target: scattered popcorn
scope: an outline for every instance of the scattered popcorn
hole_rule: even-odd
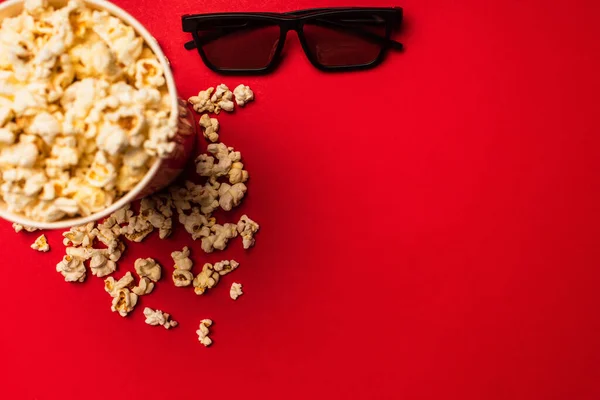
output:
[[[212,344],[212,340],[208,336],[210,332],[208,328],[213,324],[212,320],[208,319],[203,319],[200,323],[199,328],[196,332],[198,335],[198,339],[203,345],[207,347],[211,345]]]
[[[94,254],[96,250],[91,248],[77,247],[67,247],[66,250],[67,255],[80,260],[84,261],[90,259]]]
[[[97,230],[94,230],[94,224],[96,223],[92,222],[85,225],[76,227],[72,227],[68,232],[64,232],[62,235],[64,238],[62,243],[66,246],[78,246],[89,247],[92,245],[93,241],[97,234]]]
[[[146,277],[150,279],[151,281],[156,282],[161,279],[161,267],[154,259],[150,258],[142,259],[144,258],[140,258],[135,261],[134,266],[136,272],[140,278]]]
[[[188,99],[188,102],[192,105],[194,110],[198,113],[209,112],[215,112],[215,105],[211,100],[211,96],[214,91],[214,87],[211,87],[206,90],[199,92],[198,96],[193,96]]]
[[[203,114],[199,121],[200,126],[203,128],[203,134],[206,139],[213,143],[218,141],[219,139],[218,131],[220,126],[218,120],[215,118],[210,118],[207,114]]]
[[[205,263],[202,270],[194,279],[193,282],[194,290],[197,295],[202,295],[206,290],[214,287],[218,283],[220,276],[218,272],[214,271],[212,263]]]
[[[145,62],[152,53],[142,47],[136,56],[122,50],[116,51],[108,44],[91,48],[104,58],[109,51],[118,59],[133,59],[134,67],[129,68],[121,62],[117,65],[87,58],[84,47],[72,52],[81,59],[76,66],[63,66],[68,60],[56,56],[64,71],[69,68],[77,70],[56,99],[68,112],[62,115],[59,106],[54,104],[52,109],[29,113],[28,108],[3,110],[2,55],[0,51],[0,129],[6,129],[15,136],[1,150],[15,144],[42,144],[52,156],[40,167],[37,154],[34,168],[23,167],[31,162],[8,157],[10,168],[1,169],[3,160],[0,153],[0,191],[13,199],[13,204],[24,209],[32,201],[35,212],[49,219],[89,212],[112,201],[105,190],[109,188],[117,193],[126,180],[120,178],[124,167],[129,171],[146,170],[153,157],[138,140],[141,131],[140,124],[152,125],[154,119],[166,117],[156,110],[152,120],[145,121],[146,115],[135,110],[141,104],[157,104],[163,102],[160,91],[152,86],[161,85],[162,73],[154,62]],[[157,228],[161,239],[172,234],[174,210],[177,218],[194,240],[201,239],[201,249],[208,253],[226,248],[228,241],[240,235],[245,249],[253,246],[259,225],[244,214],[237,223],[218,224],[212,213],[220,208],[227,211],[240,204],[247,190],[248,173],[244,168],[240,152],[222,143],[212,143],[196,161],[197,173],[206,179],[200,185],[187,180],[182,188],[173,186],[162,192],[142,199],[138,214],[128,204],[100,222],[73,227],[63,234],[66,254],[56,268],[67,282],[85,281],[87,259],[93,276],[104,277],[113,273],[125,249],[124,238],[139,243]],[[162,274],[161,266],[152,258],[135,260],[134,267],[140,278],[137,287],[131,271],[118,280],[109,276],[104,281],[105,290],[112,298],[111,310],[125,317],[135,308],[139,297],[151,293]],[[193,286],[196,294],[201,295],[218,284],[221,277],[240,267],[236,260],[225,260],[212,264],[207,262],[194,278],[190,247],[170,253],[174,263],[172,279],[176,287]],[[233,105],[231,91],[224,85],[219,85],[216,92],[212,88],[198,95],[202,98],[189,101],[216,112]],[[94,34],[102,38],[119,35],[119,21],[112,20],[102,13],[93,12],[97,20],[105,23],[106,27],[93,27]],[[177,325],[166,312],[145,307],[146,324],[161,325],[168,329]],[[204,113],[201,123],[209,140],[218,140],[218,121]],[[242,106],[253,99],[253,93],[246,85],[236,87],[236,102]],[[199,341],[206,346],[210,346],[209,330],[212,320],[202,320],[198,331]],[[229,295],[234,301],[243,293],[241,284],[233,282]],[[37,105],[44,102],[22,92],[21,103]],[[96,80],[88,76],[98,70],[106,71],[106,80]],[[119,144],[109,135],[123,131],[125,143]],[[72,22],[83,32],[88,31],[84,24],[76,25],[82,17],[78,13]],[[26,121],[13,121],[15,117],[39,121],[31,127]],[[53,118],[63,124],[59,133],[55,132]],[[126,75],[128,82],[136,82],[137,89],[118,79]],[[13,224],[15,231],[36,229]],[[77,168],[83,160],[89,167],[81,172]],[[137,52],[137,44],[131,43],[124,47]],[[107,248],[93,248],[95,239]],[[108,142],[97,141],[106,132]],[[85,115],[85,125],[77,122]],[[44,248],[41,235],[38,248]],[[135,38],[135,34],[125,33],[130,38]],[[36,195],[40,201],[28,199]],[[78,134],[87,140],[80,142]]]
[[[121,289],[128,288],[128,289],[133,287],[134,279],[131,272],[127,272],[124,276],[117,281],[113,277],[109,277],[104,281],[105,285],[104,287],[106,292],[112,297],[116,297],[118,293]]]
[[[51,249],[44,234],[40,235],[31,246],[32,249],[42,252],[47,252]]]
[[[27,232],[34,232],[38,230],[38,228],[25,226],[20,224],[14,223],[13,222],[12,226],[16,233],[18,233],[24,230]]]
[[[146,277],[142,277],[139,282],[138,286],[131,288],[132,292],[139,296],[144,296],[142,295],[150,294],[153,290],[155,285],[150,279]]]
[[[220,262],[215,263],[213,268],[214,270],[215,271],[219,273],[219,275],[223,276],[231,272],[236,269],[239,265],[239,263],[234,260],[228,261],[229,260],[225,260]]]
[[[250,101],[254,100],[254,94],[250,87],[242,84],[241,84],[235,88],[233,92],[234,96],[235,96],[235,100],[238,106],[244,106]]]
[[[61,273],[67,282],[84,282],[86,275],[86,270],[82,260],[68,255],[64,256],[62,261],[57,264],[56,267],[57,272]]]
[[[221,250],[225,249],[229,240],[236,237],[238,234],[236,225],[228,223],[224,225],[213,225],[210,229],[210,234],[202,239],[202,243],[201,248],[207,253],[211,253],[214,249]]]
[[[175,264],[174,267],[176,269],[188,271],[192,270],[193,262],[189,257],[190,253],[189,247],[185,246],[182,251],[175,251],[170,254]]]
[[[135,293],[130,292],[130,290],[126,288],[121,288],[117,293],[115,297],[113,297],[111,308],[112,312],[117,312],[123,317],[127,316],[133,309],[137,303],[138,297]]]
[[[237,230],[240,235],[243,239],[243,245],[244,249],[248,249],[255,244],[254,234],[259,230],[259,225],[254,221],[250,219],[247,215],[243,215],[237,225]]]
[[[0,26],[0,175],[0,199],[7,211],[38,221],[56,221],[66,217],[88,216],[108,207],[138,184],[158,157],[170,156],[176,145],[172,142],[178,123],[171,114],[171,104],[162,64],[132,27],[105,11],[93,10],[80,1],[71,1],[59,9],[45,0],[27,0],[22,14],[12,18],[5,18]],[[163,237],[169,236],[171,222],[164,220],[159,228]],[[138,230],[128,234],[137,238],[144,235]],[[20,175],[20,179],[6,179],[12,176]],[[70,232],[80,238],[81,232]]]
[[[148,307],[146,307],[143,312],[146,318],[145,323],[152,326],[157,326],[161,325],[167,329],[178,326],[178,323],[171,319],[170,315],[159,310],[154,310]]]
[[[220,200],[219,198],[219,203],[222,209],[226,211],[230,211],[233,207],[237,207],[241,202],[247,190],[246,184],[242,183],[238,183],[231,185],[224,183],[220,185],[219,192]]]
[[[106,251],[98,250],[95,251],[90,260],[90,267],[92,274],[98,277],[103,277],[108,275],[112,273],[116,270],[116,265],[115,261],[110,260]]]
[[[184,270],[183,270],[178,269],[174,270],[172,275],[172,279],[176,287],[186,287],[191,285],[194,279],[192,272]]]
[[[237,298],[243,294],[242,287],[242,285],[234,282],[231,287],[230,290],[230,296],[233,300],[237,300]]]

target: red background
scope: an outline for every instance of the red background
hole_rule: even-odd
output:
[[[219,77],[204,67],[196,53],[182,49],[188,37],[180,31],[180,14],[217,11],[268,10],[280,11],[330,5],[367,5],[366,1],[260,1],[120,0],[116,3],[134,15],[157,37],[171,61],[182,97],[222,82],[232,87],[243,81],[255,90],[257,100],[245,109],[220,117],[223,141],[241,150],[251,175],[247,200],[230,220],[245,212],[262,224],[255,249],[244,254],[239,239],[224,253],[205,255],[180,227],[170,240],[161,241],[155,236],[141,245],[130,245],[116,275],[131,269],[136,257],[155,257],[165,265],[168,276],[128,319],[110,312],[110,299],[102,288],[102,280],[89,276],[86,284],[67,284],[53,268],[64,252],[58,233],[48,234],[53,251],[43,255],[28,248],[36,234],[13,234],[8,223],[1,223],[3,276],[0,281],[1,319],[2,398],[15,399],[193,398],[304,399],[600,399],[599,218],[598,154],[600,67],[600,3],[594,1],[476,0],[377,2],[405,7],[406,27],[398,38],[407,45],[404,54],[393,54],[377,70],[347,74],[322,74],[308,63],[295,36],[289,35],[284,62],[274,74],[263,77]],[[168,279],[172,265],[169,252],[191,244],[197,268],[203,262],[235,257],[242,266],[205,297],[173,286]],[[143,324],[143,306],[165,309],[181,323],[170,332]],[[200,318],[213,318],[213,348],[201,347],[195,334]],[[236,303],[227,296],[232,281],[242,282],[245,293]]]

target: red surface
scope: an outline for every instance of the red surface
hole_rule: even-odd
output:
[[[101,280],[91,276],[84,285],[66,284],[53,268],[64,250],[57,234],[49,235],[53,250],[47,255],[28,249],[36,235],[11,233],[8,224],[1,224],[3,277],[0,283],[2,310],[0,353],[4,366],[0,381],[4,399],[233,399],[596,399],[600,398],[600,258],[599,171],[600,3],[593,1],[402,1],[406,16],[405,53],[392,55],[380,68],[364,73],[329,75],[318,72],[306,60],[295,37],[288,37],[286,59],[275,74],[261,78],[218,77],[205,68],[195,53],[182,50],[188,37],[180,32],[180,13],[231,10],[285,10],[327,5],[367,4],[351,0],[327,1],[162,1],[121,0],[117,2],[144,23],[163,45],[173,65],[181,93],[186,97],[209,85],[250,83],[258,100],[236,114],[221,116],[223,141],[241,150],[251,174],[248,199],[235,215],[246,212],[262,224],[255,249],[243,254],[239,240],[224,254],[203,255],[180,228],[172,239],[129,246],[117,276],[131,269],[136,257],[156,257],[171,271],[170,251],[193,244],[196,263],[236,256],[242,266],[203,298],[163,281],[129,319],[113,314]],[[170,311],[181,324],[173,332],[144,325],[141,310],[145,305]],[[213,318],[213,348],[202,348],[194,335],[200,318]],[[245,294],[235,303],[227,297],[231,282],[243,282]]]

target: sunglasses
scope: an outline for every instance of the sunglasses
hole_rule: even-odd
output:
[[[310,62],[320,70],[327,71],[360,70],[374,67],[381,63],[388,50],[403,50],[403,44],[391,39],[392,32],[400,26],[402,19],[402,8],[333,8],[313,9],[284,13],[226,13],[185,15],[181,18],[183,31],[192,34],[193,40],[184,44],[187,50],[197,49],[204,63],[213,71],[226,74],[259,74],[271,72],[278,65],[288,30],[293,30],[297,32],[302,46]]]

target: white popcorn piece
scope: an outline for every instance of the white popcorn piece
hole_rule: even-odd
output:
[[[156,282],[161,279],[161,267],[154,259],[150,258],[142,259],[144,258],[140,258],[135,261],[134,266],[136,272],[140,278],[146,277],[150,279],[151,281]]]
[[[225,249],[229,240],[238,236],[237,225],[226,223],[228,224],[222,225],[216,224],[210,228],[211,234],[203,238],[201,248],[207,253],[211,253],[214,249],[221,250]]]
[[[10,166],[31,168],[35,163],[39,155],[39,151],[36,145],[32,143],[21,142],[16,144],[5,147],[0,151],[0,165],[6,165]]]
[[[177,322],[171,319],[170,315],[159,310],[154,310],[148,307],[146,307],[143,312],[146,318],[145,323],[152,326],[162,326],[167,329],[169,329],[177,326],[178,324]]]
[[[51,249],[44,234],[40,235],[31,246],[32,249],[42,252],[47,252]]]
[[[221,109],[231,113],[234,109],[233,94],[225,84],[220,84],[216,89],[214,93],[211,98],[211,102],[215,105],[214,113],[219,114]]]
[[[197,295],[202,295],[207,290],[214,287],[219,282],[220,276],[218,272],[214,271],[213,265],[209,263],[205,263],[201,272],[194,278],[193,282],[194,290]]]
[[[239,234],[243,240],[243,245],[244,249],[248,249],[253,246],[254,246],[255,242],[254,235],[259,230],[260,226],[246,215],[243,215],[237,225],[237,230]]]
[[[134,216],[129,219],[129,224],[120,230],[129,241],[138,242],[138,243],[144,240],[155,228],[144,218],[140,216]]]
[[[54,142],[54,138],[59,135],[62,131],[62,126],[58,119],[53,115],[47,112],[41,112],[34,117],[28,129],[29,133],[31,133],[39,136],[43,139],[46,144],[50,145]]]
[[[116,296],[114,296],[112,301],[111,308],[112,312],[118,312],[122,317],[126,317],[134,308],[137,303],[138,297],[135,293],[132,293],[128,288],[123,288],[118,290]]]
[[[103,277],[112,274],[116,269],[116,264],[114,261],[110,260],[106,251],[99,250],[95,251],[90,260],[90,268],[93,275],[99,277]]]
[[[214,91],[214,87],[211,87],[206,90],[199,92],[198,96],[193,96],[188,99],[188,102],[192,105],[194,110],[198,113],[209,112],[215,112],[215,105],[211,100],[211,96]]]
[[[248,171],[244,170],[244,164],[240,162],[236,162],[231,165],[231,168],[228,173],[229,179],[229,183],[233,185],[239,183],[243,183],[247,181],[249,177]]]
[[[135,84],[138,89],[146,87],[158,88],[165,84],[164,72],[161,64],[155,58],[151,58],[147,59],[142,59],[138,60],[135,66]]]
[[[210,229],[215,223],[213,218],[208,218],[204,215],[200,213],[200,211],[197,207],[193,207],[191,215],[182,214],[179,215],[179,222],[184,225],[185,230],[192,235],[192,239],[195,240],[202,237],[210,235]]]
[[[94,230],[94,221],[85,225],[70,228],[70,230],[61,234],[64,238],[62,243],[66,246],[77,246],[90,247],[97,234],[97,230]]]
[[[96,250],[97,249],[82,247],[67,247],[66,250],[66,254],[69,256],[79,260],[84,261],[90,259],[95,254]]]
[[[132,276],[131,272],[127,272],[123,277],[116,281],[113,277],[109,277],[104,281],[105,283],[104,287],[106,292],[112,297],[117,296],[118,292],[124,288],[131,289],[133,286],[134,281],[134,277]]]
[[[216,118],[210,118],[207,114],[203,114],[198,122],[203,129],[203,134],[206,139],[213,143],[219,140],[218,130],[219,132],[220,124]]]
[[[237,283],[233,282],[231,287],[230,290],[230,295],[231,299],[236,300],[237,300],[237,298],[243,294],[242,287],[243,286],[239,283]]]
[[[172,274],[172,279],[176,287],[186,287],[191,285],[194,279],[193,273],[187,270],[175,269]]]
[[[174,262],[174,268],[181,270],[190,271],[193,265],[193,261],[190,258],[190,249],[186,246],[180,251],[175,251],[170,254]]]
[[[234,89],[233,93],[235,97],[236,104],[243,107],[250,101],[254,100],[254,94],[250,87],[242,84],[240,84]]]
[[[228,175],[231,169],[233,164],[241,160],[241,153],[234,151],[233,147],[228,147],[222,143],[214,143],[207,146],[207,151],[217,158],[218,162],[216,165],[214,158],[204,154],[199,156],[196,160],[197,166],[196,164],[197,173],[202,176],[217,178],[218,177]]]
[[[12,226],[16,233],[18,233],[24,230],[27,232],[34,232],[40,229],[33,227],[31,227],[15,223],[13,223]]]
[[[25,0],[24,3],[24,8],[26,12],[32,15],[38,15],[42,13],[47,9],[48,5],[48,0]]]
[[[236,269],[239,265],[238,261],[232,260],[224,260],[214,264],[213,269],[217,272],[222,276],[226,275]]]
[[[237,207],[241,202],[247,190],[246,184],[242,183],[237,183],[233,185],[230,185],[226,183],[221,183],[219,190],[219,204],[224,211],[230,211],[233,207]]]
[[[87,173],[85,178],[88,184],[97,188],[104,188],[107,190],[112,190],[115,186],[117,175],[116,168],[108,159],[106,153],[99,151],[95,154],[94,160]]]
[[[150,294],[153,290],[155,285],[150,279],[146,277],[142,277],[139,282],[138,286],[132,288],[131,291],[136,294],[136,295],[141,296],[148,294]]]
[[[71,256],[67,255],[63,257],[62,261],[57,264],[56,267],[57,272],[61,273],[67,282],[84,282],[86,275],[86,270],[82,260]]]
[[[212,344],[212,340],[210,339],[208,335],[210,334],[209,328],[213,323],[213,321],[209,319],[203,319],[200,323],[199,328],[196,332],[198,335],[198,339],[202,345],[203,344],[206,348]]]

